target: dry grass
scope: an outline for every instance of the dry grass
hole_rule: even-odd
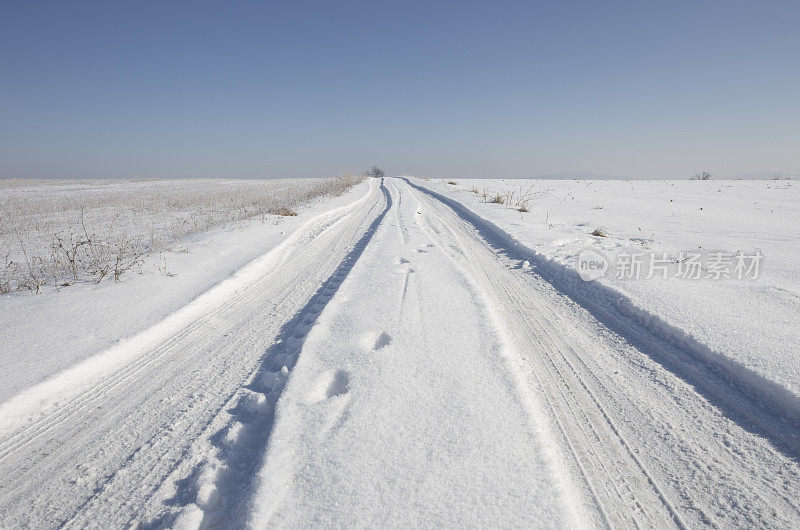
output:
[[[502,192],[492,192],[485,188],[483,189],[482,194],[484,201],[497,204],[503,204],[508,207],[512,207],[521,212],[526,213],[531,211],[531,203],[539,198],[549,194],[550,189],[539,189],[537,182],[532,182],[521,185],[515,186]],[[473,190],[478,191],[473,186]]]
[[[338,196],[365,177],[350,174],[339,177],[323,179],[237,180],[203,179],[161,180],[0,180],[0,293],[24,290],[39,292],[45,284],[58,288],[84,281],[99,282],[109,277],[117,281],[128,271],[141,269],[146,256],[169,249],[183,237],[224,225],[254,218],[267,222],[273,216],[297,215],[296,208],[302,203],[325,196]]]
[[[275,215],[284,217],[285,216],[297,216],[298,214],[297,212],[289,208],[285,207],[281,207],[271,213]]]

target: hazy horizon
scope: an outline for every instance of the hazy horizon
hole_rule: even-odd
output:
[[[639,180],[643,181],[674,180],[689,180],[693,175],[676,177],[609,175],[591,172],[575,171],[566,171],[547,175],[511,176],[505,175],[489,176],[463,177],[456,175],[415,175],[404,173],[396,175],[386,174],[390,177],[423,177],[433,179],[448,179],[452,178],[468,180],[567,180]],[[308,179],[333,177],[338,175],[327,175],[295,176],[287,175],[283,176],[262,177],[254,176],[228,177],[224,176],[114,176],[64,177],[54,176],[34,177],[12,177],[0,176],[0,180],[62,180],[66,181],[95,180],[176,180],[197,179],[220,180],[261,180],[284,179]],[[728,175],[711,175],[711,180],[723,181],[728,180],[791,180],[800,179],[800,171],[789,172],[773,171],[762,171],[742,174]]]

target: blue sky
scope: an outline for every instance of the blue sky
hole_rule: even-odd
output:
[[[667,2],[140,2],[3,2],[0,18],[0,177],[191,176],[268,177],[328,175],[378,164],[389,172],[464,177],[537,175],[572,170],[636,176],[683,177],[702,169],[721,175],[768,169],[800,171],[800,2],[677,1]]]

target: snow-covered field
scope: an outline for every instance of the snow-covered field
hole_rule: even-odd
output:
[[[56,289],[84,281],[99,282],[106,278],[116,278],[132,270],[141,270],[145,256],[171,249],[187,236],[234,222],[258,218],[263,222],[272,221],[276,214],[292,214],[299,205],[315,198],[339,195],[360,179],[352,175],[329,179],[226,180],[216,179],[132,180],[117,179],[97,180],[40,180],[0,179],[0,294],[22,290]],[[161,273],[171,273],[162,262]]]
[[[571,288],[601,304],[613,305],[629,313],[635,313],[649,326],[660,326],[666,334],[687,333],[686,341],[697,342],[697,353],[711,359],[737,378],[750,381],[800,412],[800,300],[800,180],[658,181],[586,180],[462,180],[451,186],[441,181],[424,183],[456,200],[509,235],[509,241],[536,256],[532,259],[565,286],[575,280],[568,272],[577,271],[581,251],[593,249],[617,264],[590,285],[579,283]],[[501,205],[489,202],[497,193],[510,199]],[[519,212],[519,201],[525,202],[530,212]],[[598,228],[606,237],[591,235]],[[768,388],[774,382],[781,388]]]
[[[1,181],[7,192],[2,199],[4,251],[16,260],[24,247],[30,259],[39,255],[45,264],[48,260],[48,248],[54,234],[64,234],[80,224],[81,212],[92,221],[90,233],[124,233],[142,242],[146,252],[138,266],[121,277],[120,284],[107,277],[101,282],[82,266],[77,281],[73,281],[70,272],[62,270],[71,285],[63,288],[45,266],[39,295],[25,288],[0,295],[0,313],[4,324],[0,330],[0,399],[5,399],[33,384],[160,321],[280,243],[302,223],[302,218],[349,200],[350,196],[330,198],[346,191],[347,182],[340,179],[287,179],[263,181],[202,180],[128,181],[124,180],[86,181]],[[296,209],[300,216],[281,216],[268,213],[283,208]],[[17,277],[25,281],[25,266]]]
[[[800,523],[800,417],[796,352],[798,344],[798,278],[795,265],[800,187],[794,182],[460,181],[455,184],[411,178],[367,180],[338,197],[298,208],[298,217],[226,225],[179,240],[191,251],[171,254],[176,277],[151,272],[97,285],[87,282],[41,294],[21,293],[0,296],[4,324],[0,416],[0,526],[5,527],[501,527],[797,527]],[[665,258],[654,274],[621,266],[636,256]],[[606,262],[609,274],[586,282],[577,274],[581,263]],[[735,260],[762,255],[757,272],[748,267],[738,280]],[[722,252],[730,278],[710,278],[724,268],[709,256]],[[680,278],[697,252],[700,265],[689,270],[697,279]]]

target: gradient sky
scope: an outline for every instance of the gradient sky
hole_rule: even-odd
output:
[[[263,177],[328,175],[378,164],[389,172],[464,177],[537,175],[572,170],[636,176],[684,177],[702,169],[720,176],[766,169],[800,171],[800,2],[726,1],[546,2],[225,2],[3,1],[0,10],[0,177],[199,176]]]

